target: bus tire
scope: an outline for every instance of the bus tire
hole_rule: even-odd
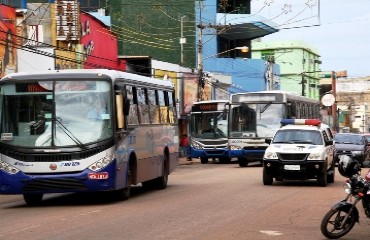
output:
[[[208,162],[208,158],[201,157],[200,160],[201,160],[201,164],[207,164]]]
[[[124,201],[128,199],[129,199],[131,193],[132,177],[132,173],[130,168],[128,168],[127,177],[127,186],[125,188],[116,190],[114,194],[116,199],[119,201]]]
[[[246,158],[238,158],[238,162],[240,167],[247,167],[248,166],[248,162]]]
[[[161,190],[167,188],[168,181],[169,169],[168,162],[168,158],[166,154],[164,154],[163,159],[162,172],[162,176],[159,177],[153,180],[154,188],[158,190]]]
[[[23,194],[24,199],[27,204],[27,205],[32,206],[40,205],[42,201],[43,195],[42,193],[39,193],[35,194]]]

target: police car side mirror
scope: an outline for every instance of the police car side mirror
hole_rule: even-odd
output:
[[[333,140],[327,140],[325,141],[326,145],[333,145]]]
[[[273,139],[265,139],[265,143],[270,144],[272,140]]]

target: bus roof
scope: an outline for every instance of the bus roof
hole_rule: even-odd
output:
[[[75,78],[74,80],[84,77],[89,76],[95,76],[99,77],[104,75],[109,77],[112,79],[117,79],[122,78],[141,82],[151,84],[155,84],[162,85],[168,87],[174,87],[174,85],[171,81],[153,78],[135,74],[116,70],[102,69],[66,69],[64,70],[52,70],[44,71],[24,72],[12,73],[7,75],[1,79],[1,81],[14,80],[30,80],[35,79],[33,80],[41,79],[45,80],[56,77],[52,75],[56,75],[60,78],[65,79],[70,78],[72,74]]]
[[[230,99],[231,102],[234,103],[250,102],[254,103],[261,102],[286,102],[290,100],[302,101],[316,103],[320,103],[320,101],[307,97],[303,96],[290,92],[283,91],[277,90],[272,90],[268,91],[251,92],[243,93],[239,93],[231,94]]]

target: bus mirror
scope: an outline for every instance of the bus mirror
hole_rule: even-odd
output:
[[[125,116],[129,115],[130,107],[130,101],[129,99],[125,99],[124,101],[124,105],[123,108],[124,114]]]
[[[227,111],[228,110],[224,109],[222,115],[222,120],[227,120]]]

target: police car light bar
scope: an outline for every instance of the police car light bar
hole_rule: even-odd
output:
[[[309,125],[318,126],[321,122],[320,120],[316,119],[283,119],[279,122],[283,125],[290,125],[288,124],[295,125]]]

